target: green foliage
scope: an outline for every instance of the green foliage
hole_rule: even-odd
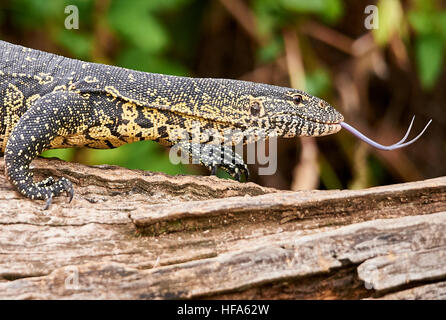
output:
[[[74,32],[71,30],[61,29],[57,34],[57,39],[56,37],[57,42],[68,50],[71,54],[79,59],[85,60],[89,60],[93,45],[94,40],[92,36],[84,33]]]
[[[65,6],[64,1],[57,1],[35,0],[17,0],[12,2],[11,8],[12,16],[13,21],[18,25],[25,28],[32,28],[38,25],[42,25],[47,23],[51,20],[55,20],[62,21],[62,26],[64,17],[63,15]]]
[[[188,1],[184,0],[152,1],[141,0],[133,1],[131,6],[127,0],[113,0],[108,15],[108,20],[111,27],[116,31],[127,41],[133,46],[147,53],[161,53],[167,48],[171,40],[165,26],[159,18],[157,14],[165,12],[167,10],[179,10]]]
[[[261,62],[265,63],[270,62],[275,60],[282,51],[283,53],[283,41],[282,37],[278,36],[276,36],[268,42],[265,46],[262,46],[258,49],[257,54],[257,59]]]
[[[159,53],[165,49],[169,41],[167,33],[160,21],[154,15],[150,13],[149,8],[152,2],[150,1],[134,1],[130,6],[127,0],[117,0],[113,1],[108,14],[108,20],[112,28],[119,33],[122,38],[129,42],[131,45],[148,53]]]
[[[378,3],[378,15],[379,27],[373,30],[373,34],[376,42],[382,46],[387,45],[390,39],[396,34],[400,36],[403,32],[404,28],[403,9],[399,0],[380,0]]]
[[[338,0],[310,0],[312,1],[304,0],[279,0],[281,5],[284,10],[289,10],[289,11],[301,14],[309,13],[316,14],[323,18],[326,22],[334,22],[342,16],[343,10],[342,2]]]
[[[158,55],[148,54],[141,50],[137,48],[128,48],[127,50],[123,50],[119,56],[117,60],[117,64],[123,67],[147,72],[162,73],[176,75],[180,76],[184,76],[188,75],[188,71],[181,63],[174,61],[168,59]]]
[[[415,8],[409,12],[409,22],[416,33],[415,46],[415,52],[418,71],[422,85],[426,89],[432,89],[441,74],[443,64],[445,47],[444,44],[446,40],[446,12],[436,10],[435,1],[429,0],[427,1],[417,1]]]
[[[258,28],[260,33],[265,34],[270,34],[284,26],[290,23],[294,23],[295,19],[310,14],[318,16],[324,21],[328,23],[335,23],[343,14],[343,6],[342,1],[338,0],[263,0],[253,0],[253,8],[258,20]]]
[[[327,189],[342,189],[342,182],[340,181],[333,168],[327,160],[323,155],[319,155],[320,173],[320,178],[322,183],[325,187]]]
[[[142,141],[131,144],[127,144],[115,149],[107,150],[91,150],[87,163],[91,165],[100,164],[118,165],[132,169],[138,169],[164,172],[170,174],[178,174],[188,172],[184,166],[180,165],[173,165],[168,159],[168,153],[164,148],[160,148],[158,144],[152,141]]]
[[[307,92],[313,95],[318,96],[324,96],[327,92],[331,85],[331,80],[330,76],[326,70],[321,68],[319,68],[314,71],[306,74],[306,80],[305,78],[306,88]]]
[[[66,148],[62,149],[55,149],[44,151],[41,155],[42,157],[49,158],[56,158],[67,161],[72,161],[75,153],[75,149],[71,148]]]
[[[441,73],[442,69],[443,62],[444,42],[441,37],[435,34],[430,34],[418,37],[415,44],[417,64],[418,70],[420,75],[420,79],[423,86],[427,89],[431,89],[435,85],[436,81]]]

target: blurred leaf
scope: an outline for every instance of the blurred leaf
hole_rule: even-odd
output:
[[[13,18],[18,24],[28,28],[43,24],[46,21],[57,19],[63,21],[64,17],[64,1],[31,0],[16,0],[12,2],[12,8]]]
[[[180,8],[186,4],[187,4],[192,1],[190,0],[172,0],[152,1],[144,1],[148,3],[146,8],[153,12],[157,12],[176,9]]]
[[[446,12],[439,12],[437,16],[437,24],[439,32],[444,40],[446,41]]]
[[[427,34],[433,32],[434,30],[434,22],[430,13],[426,12],[415,11],[411,11],[408,16],[409,18],[409,22],[416,32],[423,34]]]
[[[343,8],[341,0],[310,0],[312,1],[304,0],[279,0],[285,10],[294,11],[298,13],[314,13],[319,15],[330,22],[336,21],[343,13]]]
[[[115,149],[105,150],[89,150],[89,159],[88,164],[92,165],[99,164],[119,165],[131,169],[138,169],[154,171],[161,171],[170,174],[179,174],[187,172],[184,165],[174,165],[169,161],[168,154],[164,149],[155,142],[151,141],[142,141],[129,144],[127,144]]]
[[[417,11],[431,11],[431,12],[435,10],[435,4],[436,0],[412,0],[413,4]]]
[[[388,179],[388,174],[381,161],[373,155],[370,155],[367,160],[369,171],[368,180],[371,186],[378,185],[383,181],[387,181],[385,180]]]
[[[256,16],[258,32],[263,35],[272,33],[277,25],[280,24],[281,16],[281,12],[279,2],[275,0],[255,0],[253,3],[253,10]]]
[[[420,35],[416,40],[415,46],[417,66],[421,81],[424,88],[429,89],[433,87],[440,74],[441,74],[443,61],[443,53],[444,49],[442,37],[432,34],[434,35]]]
[[[134,69],[147,72],[160,73],[182,76],[188,76],[188,71],[185,67],[178,63],[174,61],[149,54],[143,51],[136,49],[127,49],[122,52],[117,61],[120,66],[127,68]]]
[[[311,94],[315,96],[323,96],[326,91],[330,88],[331,81],[328,72],[321,68],[319,68],[314,71],[314,72],[306,74],[305,82],[306,84],[306,91]]]
[[[0,10],[0,24],[3,24],[5,19],[5,17],[6,15],[4,11]]]
[[[65,148],[63,149],[55,149],[44,151],[41,155],[42,157],[49,158],[53,158],[53,157],[66,161],[71,161],[73,158],[75,152],[75,148]]]
[[[257,56],[260,61],[260,62],[264,63],[272,61],[277,58],[279,54],[283,52],[283,38],[281,37],[275,37],[266,45],[259,48],[258,53],[257,51]]]
[[[408,15],[410,24],[416,33],[415,44],[415,54],[418,72],[422,86],[426,89],[430,89],[434,86],[442,71],[444,55],[444,46],[443,44],[446,40],[446,12],[436,10],[434,1],[417,1]]]
[[[408,14],[409,22],[415,31],[419,34],[424,35],[433,34],[437,34],[441,36],[446,41],[446,12],[412,11]]]
[[[327,189],[342,189],[343,187],[341,182],[336,173],[331,165],[327,160],[322,154],[319,155],[320,173],[320,178],[322,183],[326,188]]]
[[[234,180],[234,178],[228,173],[224,170],[222,169],[218,169],[216,175],[218,177],[222,179]]]
[[[377,44],[382,45],[386,45],[394,34],[398,34],[401,35],[403,26],[403,9],[399,0],[379,0],[378,5],[378,19],[379,25],[377,29],[373,29],[373,35]]]
[[[93,40],[92,36],[80,33],[74,30],[61,29],[57,36],[57,40],[60,44],[71,52],[74,57],[85,60],[89,60],[92,49],[93,44]]]
[[[150,14],[149,9],[151,1],[134,1],[130,6],[128,1],[124,0],[114,0],[110,8],[108,18],[110,25],[128,41],[133,45],[147,52],[154,53],[159,53],[165,48],[169,40],[165,29],[161,23],[156,18]]]
[[[319,16],[327,22],[332,23],[338,20],[343,14],[343,4],[341,0],[267,0],[254,0],[253,7],[255,13],[257,17],[258,25],[258,29],[261,34],[269,34],[287,24],[294,24],[296,20],[296,15],[315,14]]]

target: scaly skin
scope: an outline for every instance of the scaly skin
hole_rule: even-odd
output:
[[[5,154],[6,176],[19,192],[30,199],[47,199],[47,207],[53,197],[66,191],[72,198],[73,190],[71,184],[65,177],[57,181],[51,177],[42,182],[34,182],[29,167],[31,161],[46,149],[83,146],[102,149],[113,148],[140,140],[154,140],[165,145],[176,145],[192,157],[198,155],[201,163],[214,172],[216,167],[221,167],[238,179],[243,175],[247,176],[248,170],[242,159],[233,152],[231,146],[213,146],[214,142],[224,138],[225,130],[238,130],[240,134],[234,136],[233,145],[243,139],[244,143],[267,137],[321,136],[339,132],[343,116],[324,101],[299,90],[238,80],[203,78],[190,78],[140,72],[112,66],[84,62],[30,49],[0,41],[0,152]],[[212,129],[213,139],[200,134],[198,141],[191,139],[198,125],[200,132]],[[217,148],[221,149],[222,154],[229,155],[229,161],[221,161],[211,154]],[[177,143],[185,134],[188,140]]]

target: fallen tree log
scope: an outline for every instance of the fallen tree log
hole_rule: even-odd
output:
[[[64,197],[56,198],[49,211],[42,211],[44,201],[30,201],[17,194],[4,177],[0,174],[0,298],[25,299],[93,299],[97,298],[138,299],[200,298],[297,299],[445,299],[446,293],[446,177],[410,183],[359,190],[310,191],[292,192],[265,188],[252,183],[240,183],[215,177],[171,176],[109,166],[90,167],[56,160],[39,159],[33,162],[35,176],[66,176],[75,184],[75,197],[69,205]],[[4,172],[4,162],[0,159],[0,170]]]

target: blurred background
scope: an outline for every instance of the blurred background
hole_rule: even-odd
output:
[[[391,144],[402,138],[413,114],[417,116],[413,134],[419,131],[431,117],[433,122],[423,137],[410,147],[388,152],[379,151],[366,145],[347,132],[319,138],[282,139],[278,141],[278,166],[276,175],[258,177],[256,165],[250,165],[253,181],[262,185],[285,189],[321,189],[360,188],[429,178],[446,175],[446,77],[444,60],[446,39],[446,2],[437,0],[382,0],[376,1],[344,0],[94,0],[0,0],[0,38],[6,41],[74,58],[150,72],[197,77],[233,78],[299,88],[326,100],[345,116],[346,121],[380,143]],[[153,142],[143,141],[111,150],[67,149],[46,151],[44,155],[87,164],[111,164],[172,174],[209,174],[197,166],[174,165],[169,162],[167,149]],[[79,29],[65,29],[65,7],[73,4],[79,9]]]

